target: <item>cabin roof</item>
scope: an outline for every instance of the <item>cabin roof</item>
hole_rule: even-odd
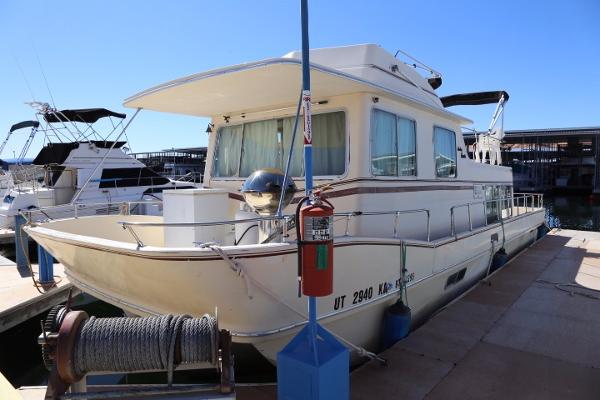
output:
[[[113,117],[121,119],[125,119],[127,114],[113,112],[104,108],[90,108],[88,109],[71,109],[56,111],[49,111],[44,114],[44,118],[48,123],[67,122],[75,122],[94,123],[102,118],[109,117]]]
[[[124,141],[112,142],[114,141],[90,141],[88,142],[53,143],[49,143],[44,146],[32,162],[32,164],[37,165],[59,164],[63,164],[68,157],[72,150],[78,148],[81,143],[92,143],[97,147],[110,149],[111,147],[116,148],[120,148],[127,143]]]
[[[301,86],[301,62],[298,52],[292,52],[280,58],[274,58],[231,66],[191,75],[150,88],[126,99],[124,105],[128,107],[196,116],[212,116],[238,114],[289,107],[297,104]],[[401,100],[464,123],[472,122],[444,109],[439,99],[425,79],[413,70],[376,45],[359,45],[334,48],[311,50],[311,81],[312,97],[314,101],[324,100],[330,97],[355,93],[366,92]]]

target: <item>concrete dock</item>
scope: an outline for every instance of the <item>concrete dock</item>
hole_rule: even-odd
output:
[[[552,232],[489,279],[490,285],[482,284],[452,304],[407,338],[382,354],[391,364],[386,368],[371,362],[352,373],[352,399],[409,399],[599,399],[600,392],[600,291],[600,254],[600,233],[562,230]],[[594,290],[571,286],[575,281]]]
[[[365,364],[351,374],[351,399],[371,399],[595,399],[600,398],[600,268],[600,233],[563,230],[554,230],[489,278],[489,285],[482,283],[448,306],[420,328],[381,355],[388,360],[387,368],[374,361]],[[239,388],[238,399],[275,399],[277,391],[273,387]]]
[[[72,286],[68,281],[65,275],[62,265],[58,264],[54,264],[54,273],[56,286],[45,290],[41,288],[42,294],[36,288],[31,277],[19,271],[15,263],[7,258],[0,257],[0,333],[17,325],[49,309],[53,306],[65,301]],[[37,264],[33,264],[32,268],[37,277],[38,268]]]

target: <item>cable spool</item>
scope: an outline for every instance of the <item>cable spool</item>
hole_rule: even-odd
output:
[[[68,386],[81,380],[87,374],[93,372],[135,372],[164,370],[168,371],[168,383],[171,384],[173,371],[178,364],[189,364],[196,368],[216,368],[222,373],[221,389],[224,393],[230,391],[233,367],[229,351],[231,338],[227,331],[219,331],[216,317],[206,314],[198,319],[185,315],[165,315],[153,317],[135,317],[103,318],[89,317],[85,311],[72,311],[62,308],[50,312],[39,340],[51,365],[51,380],[55,381],[54,387]]]

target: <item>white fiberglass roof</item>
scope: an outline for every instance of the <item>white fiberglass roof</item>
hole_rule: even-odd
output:
[[[141,92],[125,100],[124,106],[186,115],[201,116],[225,115],[288,107],[297,104],[301,88],[301,64],[299,52],[293,52],[281,58],[274,58],[227,67],[196,74],[162,84]],[[311,50],[311,67],[311,89],[314,102],[334,96],[363,92],[397,98],[445,115],[464,123],[469,121],[444,109],[439,100],[425,79],[376,45],[359,45],[338,48]],[[397,64],[396,73],[392,72],[389,63],[395,60]]]

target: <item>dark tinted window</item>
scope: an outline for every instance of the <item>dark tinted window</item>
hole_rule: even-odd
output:
[[[166,178],[161,176],[147,167],[140,168],[109,168],[103,170],[99,185],[100,188],[123,187],[145,186],[164,185],[170,181]]]

